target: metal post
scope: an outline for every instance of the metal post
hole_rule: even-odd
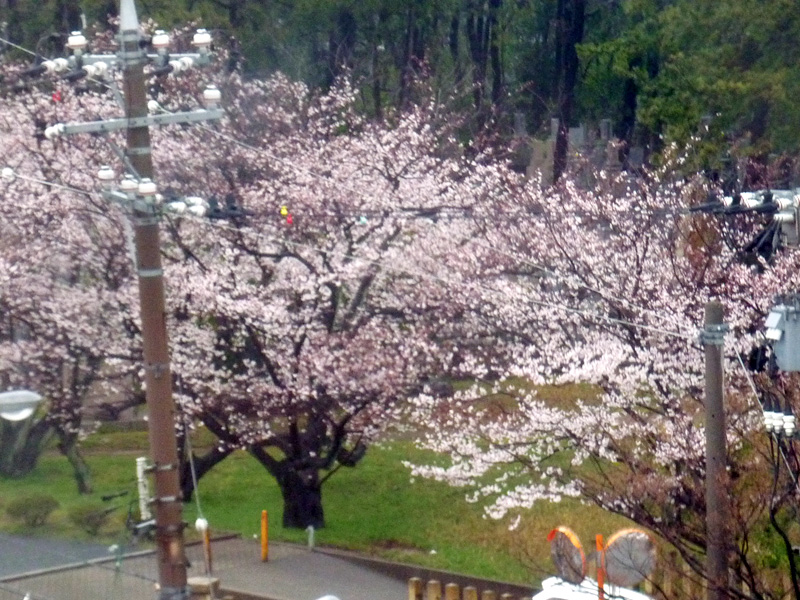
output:
[[[706,566],[708,585],[707,600],[727,600],[728,564],[727,533],[728,506],[726,494],[727,486],[725,417],[724,413],[722,349],[727,326],[723,324],[723,306],[717,301],[710,301],[705,308],[704,329],[701,336],[705,349],[705,399],[706,421],[706,547],[707,557]]]
[[[156,534],[160,600],[179,600],[187,597],[187,563],[184,549],[182,513],[178,472],[177,442],[174,425],[175,419],[166,324],[165,293],[160,251],[159,226],[154,214],[136,211],[134,215],[135,245],[138,274],[149,432],[149,436],[154,472]],[[144,70],[145,56],[140,46],[141,34],[133,0],[121,0],[120,19],[124,65],[123,74],[125,111],[128,118],[147,117],[147,103]],[[127,132],[127,156],[138,178],[153,178],[149,129],[146,125],[130,127]]]

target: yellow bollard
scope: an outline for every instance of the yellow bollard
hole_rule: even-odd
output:
[[[445,585],[445,591],[444,596],[445,600],[460,600],[460,589],[458,585],[454,583],[449,583]]]
[[[426,587],[426,600],[442,600],[442,586],[440,581],[436,580],[428,580]]]
[[[261,521],[261,556],[263,563],[268,561],[269,548],[268,539],[268,515],[267,510],[262,510]]]
[[[417,577],[411,577],[408,582],[408,600],[423,600],[423,583],[421,579]]]

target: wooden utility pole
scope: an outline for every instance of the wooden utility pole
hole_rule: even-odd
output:
[[[726,600],[728,583],[728,518],[726,452],[726,436],[724,407],[722,350],[727,326],[723,324],[723,306],[714,299],[705,306],[704,329],[701,336],[705,351],[705,394],[706,428],[706,574],[708,585],[707,600]]]
[[[177,444],[175,429],[175,407],[173,397],[167,332],[164,281],[160,250],[159,222],[155,214],[135,209],[133,215],[141,317],[149,434],[155,493],[153,512],[155,516],[160,600],[175,600],[187,597],[187,562],[184,549],[182,511],[179,482]],[[148,116],[144,67],[146,56],[140,44],[142,38],[133,0],[120,0],[120,32],[122,45],[125,116],[128,120]],[[126,155],[137,179],[154,179],[148,124],[128,127]]]

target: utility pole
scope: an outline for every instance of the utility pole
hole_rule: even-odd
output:
[[[187,597],[187,561],[184,549],[182,510],[178,468],[177,441],[175,431],[175,416],[167,332],[164,282],[160,251],[159,223],[157,216],[134,207],[133,221],[139,292],[149,436],[155,490],[154,509],[158,567],[160,587],[159,596],[161,600],[179,600]],[[122,49],[125,116],[129,119],[146,117],[148,113],[144,67],[146,55],[140,44],[141,36],[134,0],[122,0],[120,8],[120,41]],[[140,180],[154,177],[148,124],[128,127],[126,155],[134,172]]]
[[[189,594],[187,586],[187,563],[184,547],[181,495],[179,483],[175,404],[173,398],[167,330],[165,291],[160,247],[159,216],[167,207],[159,204],[154,178],[149,127],[156,124],[184,123],[221,118],[222,112],[218,107],[220,92],[212,86],[202,93],[208,108],[189,112],[149,115],[144,65],[153,62],[157,67],[156,72],[163,75],[207,63],[211,36],[204,30],[199,30],[192,41],[200,53],[168,55],[169,36],[158,31],[151,41],[158,53],[152,56],[146,53],[133,0],[120,0],[120,48],[116,56],[84,54],[87,41],[80,32],[73,32],[66,45],[74,52],[72,58],[47,61],[29,70],[28,74],[59,73],[70,69],[65,79],[74,80],[87,76],[103,78],[114,64],[122,68],[123,87],[121,96],[112,79],[109,83],[124,107],[124,118],[84,123],[57,124],[45,129],[45,137],[86,133],[101,134],[124,129],[128,133],[123,159],[128,174],[117,191],[110,188],[116,173],[109,167],[102,167],[98,175],[105,187],[104,196],[129,210],[134,226],[134,239],[139,292],[148,422],[152,464],[147,468],[153,475],[155,496],[152,500],[160,587],[158,595],[160,600],[185,600]]]
[[[705,307],[704,328],[700,336],[705,349],[705,399],[706,421],[706,554],[707,600],[726,600],[728,577],[728,519],[725,416],[724,411],[722,350],[727,325],[723,324],[723,308],[720,302],[712,300]]]

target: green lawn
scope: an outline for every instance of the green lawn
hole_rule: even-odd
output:
[[[516,531],[508,531],[508,523],[483,519],[481,506],[464,501],[465,491],[427,480],[410,481],[408,472],[399,461],[420,458],[419,451],[406,441],[372,448],[356,469],[342,469],[327,482],[323,490],[327,527],[316,534],[317,544],[361,550],[388,558],[477,575],[529,584],[552,574],[546,535],[556,525],[566,524],[577,531],[586,547],[592,547],[595,534],[609,535],[624,524],[620,519],[572,501],[541,504],[526,513]],[[135,499],[135,456],[146,444],[146,436],[140,432],[109,433],[102,431],[87,439],[86,448],[96,490],[90,499],[78,497],[68,462],[55,452],[44,456],[35,472],[22,480],[0,479],[0,529],[9,532],[89,538],[72,524],[68,516],[69,508],[84,503],[101,504],[100,496],[128,490],[129,496],[105,504],[119,507],[101,534],[105,542],[119,541],[125,533],[123,525],[128,499]],[[236,453],[219,465],[200,482],[200,502],[213,530],[238,532],[251,537],[259,534],[261,510],[269,512],[271,540],[306,541],[305,532],[281,528],[281,503],[279,488],[259,464],[245,453]],[[17,497],[43,492],[54,495],[61,503],[46,525],[30,532],[7,516],[4,508]],[[196,505],[186,504],[185,519],[192,524],[196,516]]]

